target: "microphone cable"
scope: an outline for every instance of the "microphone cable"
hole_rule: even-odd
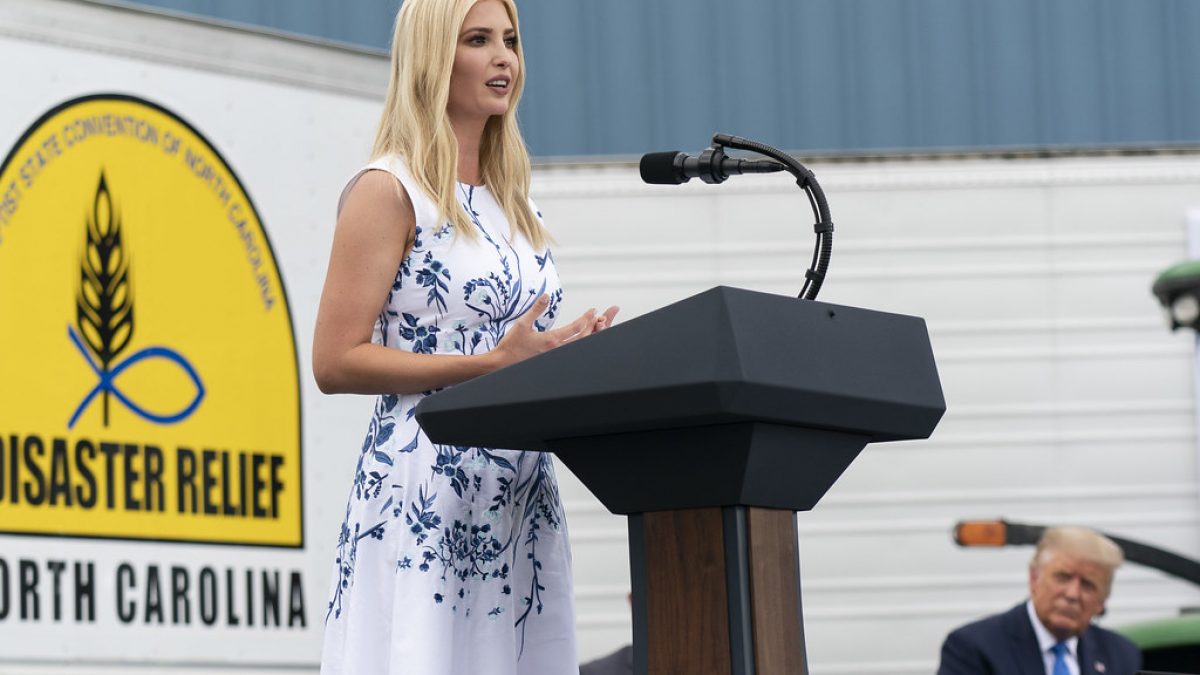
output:
[[[832,250],[832,238],[834,227],[825,195],[812,172],[794,158],[769,145],[732,135],[718,133],[713,135],[713,145],[721,147],[726,147],[753,152],[769,157],[781,163],[796,179],[797,184],[806,194],[815,219],[814,230],[816,237],[812,259],[804,275],[805,281],[799,294],[800,299],[815,300],[826,277]]]

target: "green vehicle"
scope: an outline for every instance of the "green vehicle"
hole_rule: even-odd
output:
[[[1200,673],[1200,608],[1183,608],[1179,616],[1114,628],[1118,631],[1136,644],[1142,652],[1145,670],[1179,673]],[[960,521],[955,528],[954,541],[961,546],[1001,546],[1036,545],[1046,526],[1000,521]],[[1155,569],[1200,587],[1200,562],[1156,547],[1104,533],[1121,547],[1127,561]]]

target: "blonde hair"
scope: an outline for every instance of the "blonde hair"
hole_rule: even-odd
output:
[[[1115,542],[1099,533],[1086,527],[1068,526],[1062,527],[1047,528],[1039,539],[1036,550],[1029,564],[1030,569],[1038,569],[1045,563],[1050,554],[1060,551],[1088,561],[1107,569],[1109,584],[1115,571],[1124,561],[1123,551]]]
[[[458,145],[446,111],[459,32],[468,12],[480,0],[405,0],[396,18],[392,50],[390,83],[371,158],[393,155],[403,156],[417,184],[437,206],[441,217],[449,219],[455,231],[473,240],[479,237],[457,198]],[[509,109],[502,115],[491,117],[486,123],[480,145],[480,174],[507,217],[513,230],[522,233],[537,249],[545,245],[549,236],[529,204],[530,160],[516,121],[516,110],[523,88],[525,72],[522,66],[513,82]],[[501,0],[516,31],[518,14],[512,0]],[[519,39],[516,45],[517,60],[523,67],[524,58]]]

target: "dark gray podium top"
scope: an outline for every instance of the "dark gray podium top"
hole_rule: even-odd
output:
[[[417,417],[430,439],[440,443],[542,451],[554,446],[551,440],[750,422],[757,422],[854,434],[881,441],[929,437],[944,412],[945,404],[924,319],[726,287],[716,287],[579,341],[429,396],[417,408]]]

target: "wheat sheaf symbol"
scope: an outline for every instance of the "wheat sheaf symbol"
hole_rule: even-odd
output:
[[[119,361],[118,357],[129,347],[134,331],[134,300],[129,252],[122,240],[121,221],[103,170],[86,221],[86,236],[80,263],[80,283],[76,297],[76,326],[68,326],[68,335],[98,378],[98,382],[79,404],[69,421],[68,428],[72,428],[98,394],[103,400],[103,423],[107,428],[110,418],[110,394],[137,416],[163,425],[178,422],[193,414],[203,398],[205,390],[197,372],[181,354],[165,347],[147,347]],[[186,374],[196,388],[194,399],[180,411],[166,414],[151,412],[128,397],[116,384],[116,378],[131,366],[148,359],[162,359],[175,364]]]
[[[134,312],[129,260],[126,247],[122,244],[120,216],[114,212],[111,195],[102,171],[87,223],[87,235],[81,263],[81,279],[76,301],[78,326],[83,339],[99,363],[102,373],[108,373],[115,357],[128,347],[134,331]],[[105,427],[109,422],[109,390],[103,392],[103,418]]]

